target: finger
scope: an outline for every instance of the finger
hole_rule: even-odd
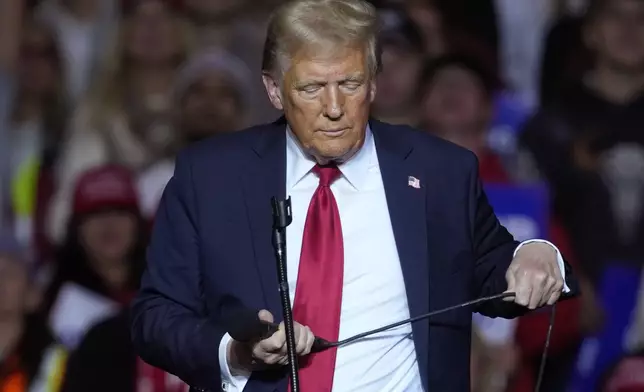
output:
[[[516,293],[516,278],[513,269],[508,269],[507,273],[506,274],[506,280],[508,285],[507,288],[506,292],[511,292]],[[515,301],[515,297],[507,297],[503,299],[506,301]]]
[[[559,299],[561,295],[561,293],[559,292],[553,292],[550,296],[547,302],[547,305],[554,305]]]
[[[280,365],[287,365],[289,363],[288,356],[286,355],[281,355],[277,361],[277,364]]]
[[[299,355],[303,355],[305,348],[306,350],[307,338],[307,331],[308,327],[305,327],[297,323],[296,328],[296,354]]]
[[[515,292],[516,294],[515,299],[515,303],[524,306],[529,307],[532,292],[532,288],[530,282],[527,277],[525,273],[522,273],[519,277],[515,277],[516,281],[516,287]]]
[[[306,348],[303,353],[302,355],[306,355],[310,354],[313,345],[315,340],[315,336],[308,326],[307,328],[306,341]]]
[[[543,299],[547,293],[549,297],[549,292],[546,292],[547,277],[547,273],[539,271],[532,274],[531,285],[530,300],[529,298],[528,309],[535,309],[539,306]]]
[[[267,310],[261,310],[258,312],[258,316],[260,320],[265,322],[272,323],[274,322],[274,318],[272,314]]]
[[[558,280],[554,285],[552,292],[547,302],[548,305],[552,305],[556,303],[562,295],[563,289],[564,283],[563,285],[563,280]]]
[[[266,355],[263,361],[265,364],[270,365],[280,365],[284,364],[284,361],[287,360],[285,356],[280,354],[269,354],[267,355]]]
[[[259,342],[257,345],[260,350],[269,353],[278,353],[282,352],[285,348],[286,342],[285,332],[283,328],[280,328],[270,337]]]
[[[544,287],[544,292],[540,299],[538,306],[540,307],[548,304],[552,296],[556,291],[557,281],[555,277],[553,276],[548,276],[546,280],[546,283]]]

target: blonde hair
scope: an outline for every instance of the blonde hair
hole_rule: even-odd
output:
[[[89,119],[91,128],[100,130],[104,128],[105,124],[110,122],[114,115],[124,112],[127,74],[130,63],[126,54],[126,38],[132,22],[126,19],[121,24],[115,32],[111,45],[106,52],[99,67],[99,73],[93,82],[87,94],[87,109],[91,115]],[[178,36],[178,52],[175,61],[177,68],[187,59],[194,46],[194,32],[188,23],[184,19],[174,16],[173,20]]]
[[[272,15],[269,22],[263,57],[262,70],[267,73],[283,73],[286,69],[286,62],[302,49],[332,52],[348,48],[356,48],[364,45],[371,77],[375,75],[380,68],[380,57],[377,43],[378,23],[378,18],[375,6],[364,0],[294,0],[288,2],[277,9]]]

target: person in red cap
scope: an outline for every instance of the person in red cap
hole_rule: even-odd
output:
[[[116,312],[128,303],[138,286],[144,263],[147,227],[139,211],[138,198],[132,173],[122,166],[107,165],[94,168],[81,175],[76,184],[72,201],[73,211],[68,224],[67,237],[57,257],[57,269],[47,295],[44,308],[49,317],[50,324],[60,340],[70,348],[75,347],[89,327],[98,320]],[[83,307],[87,307],[87,312],[79,312]]]
[[[69,227],[68,238],[60,259],[61,266],[53,288],[59,289],[59,297],[63,297],[64,286],[80,285],[116,303],[126,305],[139,284],[145,248],[144,224],[139,212],[138,197],[130,171],[120,166],[102,166],[89,171],[80,177],[76,185],[73,202],[73,214]],[[188,388],[181,380],[141,361],[136,355],[128,333],[129,313],[126,307],[121,307],[120,312],[112,308],[93,323],[85,323],[86,327],[75,330],[73,336],[69,337],[64,329],[61,334],[75,349],[70,357],[61,392],[140,392],[186,392]]]

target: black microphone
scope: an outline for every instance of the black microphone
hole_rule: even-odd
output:
[[[264,321],[259,319],[258,312],[246,308],[240,309],[230,314],[230,318],[226,322],[226,328],[229,335],[237,341],[245,343],[262,340],[268,338],[279,330],[279,324]],[[328,348],[333,347],[332,343],[322,338],[316,337],[311,350],[313,353],[323,351]]]
[[[311,350],[311,354],[323,351],[329,348],[342,346],[375,334],[381,332],[389,330],[408,323],[412,324],[419,321],[427,319],[433,316],[461,308],[477,305],[480,303],[516,296],[512,291],[480,298],[410,318],[396,322],[371,330],[364,332],[336,342],[331,342],[316,336]],[[279,325],[275,323],[266,322],[259,319],[258,313],[248,309],[239,309],[230,316],[227,327],[229,335],[234,339],[241,342],[248,342],[261,340],[269,337],[279,329]]]
[[[299,370],[298,359],[295,350],[296,348],[293,317],[291,307],[289,291],[287,269],[287,262],[286,229],[292,220],[291,201],[290,197],[284,200],[279,200],[275,197],[272,197],[271,201],[273,221],[273,246],[275,254],[278,282],[284,322],[288,357],[290,372],[290,382],[291,392],[299,392]]]

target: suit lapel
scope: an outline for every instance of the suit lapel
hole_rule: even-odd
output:
[[[253,146],[254,152],[243,180],[246,206],[252,234],[255,257],[260,281],[264,294],[266,309],[270,311],[278,322],[282,316],[278,286],[277,268],[271,240],[272,236],[272,213],[270,200],[273,196],[284,199],[286,191],[286,123],[283,118],[261,130]]]
[[[415,316],[429,312],[429,296],[430,264],[428,260],[428,234],[426,209],[427,203],[427,189],[429,184],[426,176],[414,153],[412,141],[388,129],[388,125],[372,120],[370,124],[374,136],[393,232],[404,278],[410,314]],[[428,354],[429,322],[419,322],[412,325],[413,335],[423,384],[427,386],[428,376]]]

